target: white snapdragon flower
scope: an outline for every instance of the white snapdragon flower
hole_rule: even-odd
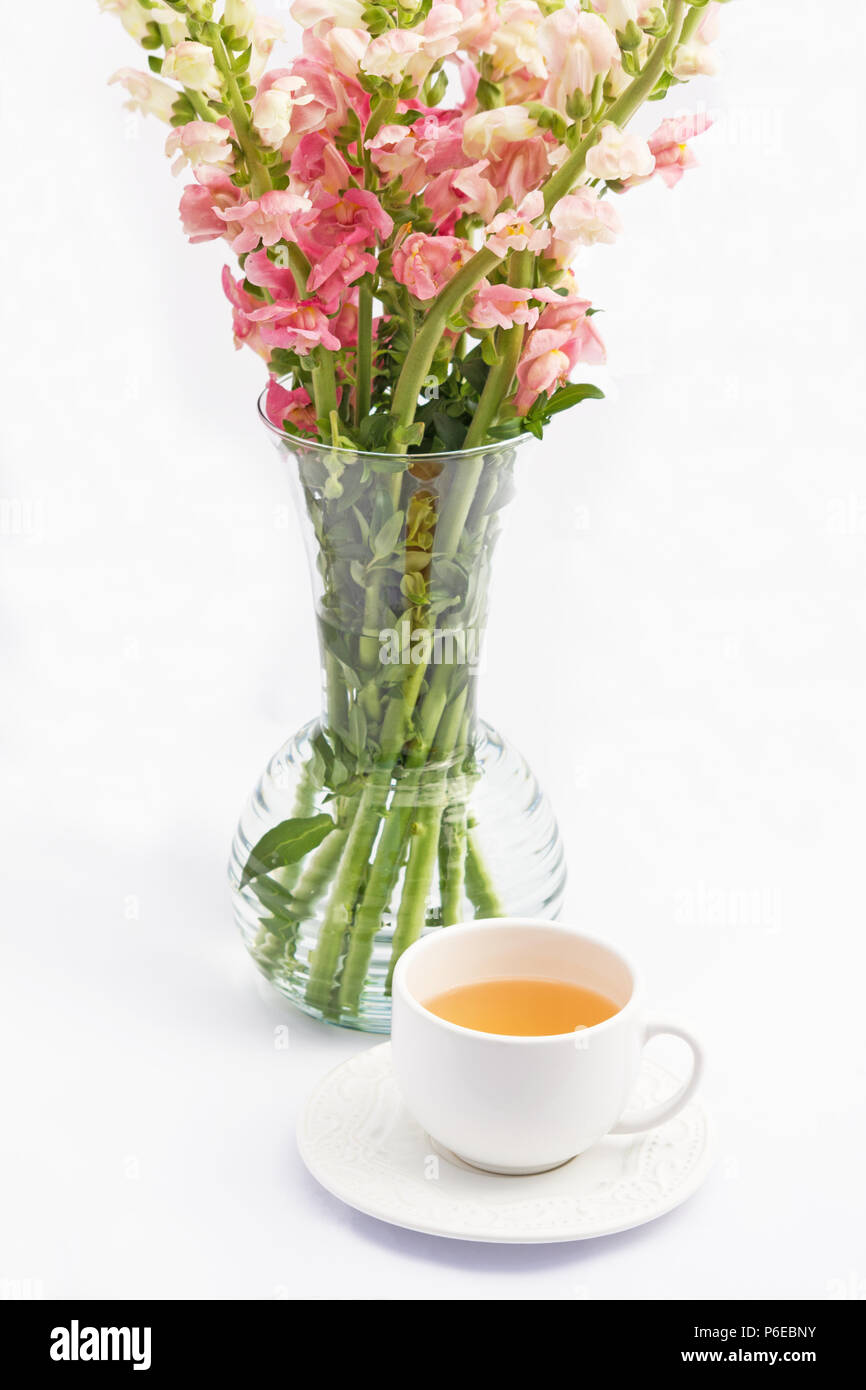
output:
[[[653,173],[655,166],[655,159],[646,140],[636,135],[625,132],[609,121],[602,128],[600,141],[590,149],[586,161],[586,169],[594,177],[609,181],[615,180],[624,181],[632,177],[645,177]]]
[[[232,26],[239,37],[249,38],[252,33],[256,18],[255,10],[251,0],[225,0],[225,4],[223,16],[223,24]]]
[[[225,129],[216,123],[194,120],[172,130],[167,139],[165,149],[167,156],[173,159],[172,172],[176,176],[187,163],[194,168],[208,166],[226,170],[231,167],[232,149]]]
[[[535,0],[506,0],[499,13],[499,19],[489,42],[491,53],[491,75],[494,81],[499,81],[512,74],[524,70],[536,77],[546,77],[546,65],[538,43],[538,30],[542,15]]]
[[[178,98],[178,92],[167,83],[162,81],[151,72],[125,67],[116,71],[109,80],[109,85],[120,84],[126,91],[129,99],[123,104],[127,109],[153,115],[167,123],[171,121],[173,104]]]
[[[294,0],[290,12],[295,21],[304,28],[311,28],[325,20],[335,27],[352,28],[363,28],[363,16],[365,5],[359,0]]]
[[[718,36],[720,9],[719,0],[707,5],[702,18],[692,38],[676,50],[672,71],[675,77],[684,80],[700,75],[713,75],[717,69],[716,61],[710,47],[711,43]]]
[[[538,124],[529,114],[527,108],[521,105],[506,105],[501,107],[477,113],[465,122],[463,130],[463,146],[465,154],[475,159],[485,158],[491,155],[495,158],[501,157],[509,143],[524,141],[537,133]]]
[[[252,108],[253,125],[266,147],[280,149],[291,131],[293,112],[296,106],[306,104],[313,100],[313,94],[305,91],[306,85],[301,77],[285,76],[277,79],[267,89],[256,96]]]
[[[249,67],[250,79],[254,86],[258,84],[265,71],[267,63],[275,44],[285,38],[285,30],[280,22],[265,16],[257,16],[254,21],[252,31],[252,50]]]
[[[334,67],[344,76],[355,77],[370,42],[369,34],[362,30],[334,27],[324,35],[323,42],[330,52]]]
[[[212,51],[207,45],[195,41],[185,40],[170,48],[163,59],[162,73],[164,77],[176,80],[184,86],[212,97],[220,97],[222,79],[216,65]]]
[[[99,0],[100,9],[104,12],[113,14],[119,19],[128,33],[138,42],[147,34],[149,23],[156,23],[164,26],[172,43],[178,43],[187,36],[186,24],[174,11],[163,5],[157,4],[151,9],[145,9],[135,0]]]

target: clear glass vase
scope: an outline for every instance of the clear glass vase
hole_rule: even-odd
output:
[[[240,817],[229,866],[236,918],[252,958],[277,989],[305,1011],[333,1022],[380,1033],[390,1030],[390,978],[398,955],[422,933],[469,918],[508,915],[555,917],[561,907],[566,872],[559,832],[549,805],[524,759],[476,715],[476,687],[491,568],[501,512],[512,494],[514,462],[526,439],[454,454],[363,454],[310,442],[276,429],[262,413],[292,476],[307,541],[319,633],[323,681],[323,710],[272,757]]]

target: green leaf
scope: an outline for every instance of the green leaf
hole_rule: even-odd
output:
[[[584,383],[566,386],[555,392],[547,403],[545,414],[551,416],[587,399],[604,399],[604,392],[594,385]]]
[[[266,833],[251,851],[241,879],[241,888],[251,880],[276,868],[296,863],[312,850],[316,848],[334,827],[334,822],[326,813],[311,817],[290,819],[281,823]]]
[[[437,433],[447,450],[456,451],[460,449],[465,438],[466,428],[459,420],[453,418],[441,410],[435,410],[432,414],[432,422]]]
[[[395,549],[403,527],[403,511],[399,510],[392,514],[385,522],[377,532],[373,540],[372,552],[375,559],[384,559],[391,555]]]
[[[497,366],[502,359],[496,349],[495,340],[493,334],[488,334],[483,340],[481,346],[481,350],[483,361],[490,367]]]
[[[476,98],[480,108],[486,110],[498,108],[505,104],[505,96],[501,85],[483,78],[478,83]]]

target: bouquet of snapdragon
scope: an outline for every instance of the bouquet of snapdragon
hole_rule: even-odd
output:
[[[131,105],[169,123],[166,148],[175,172],[192,171],[179,203],[183,228],[192,243],[224,240],[238,263],[222,272],[236,344],[251,347],[268,366],[263,411],[282,447],[293,455],[317,555],[318,612],[327,694],[326,717],[305,744],[294,812],[246,843],[235,888],[257,907],[253,949],[259,964],[287,989],[301,975],[307,1007],[336,1018],[358,1015],[375,935],[386,924],[390,943],[384,991],[397,956],[425,926],[503,909],[483,862],[467,802],[473,778],[473,684],[464,660],[435,661],[432,642],[445,624],[462,631],[483,620],[484,576],[515,448],[561,411],[602,393],[571,378],[577,365],[605,360],[591,302],[579,291],[572,266],[581,248],[617,237],[621,195],[655,177],[672,187],[695,161],[689,142],[710,124],[705,116],[676,114],[645,138],[628,130],[636,110],[713,67],[710,49],[720,5],[699,0],[296,0],[290,12],[303,31],[301,56],[274,62],[281,29],[242,0],[103,0],[147,53],[147,69],[116,72]],[[383,661],[379,634],[402,631],[423,650],[408,661]],[[321,900],[326,901],[308,949],[298,945]]]

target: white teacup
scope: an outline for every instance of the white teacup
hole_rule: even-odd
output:
[[[627,1134],[649,1129],[676,1115],[695,1091],[702,1067],[701,1048],[691,1033],[677,1024],[645,1019],[636,971],[617,950],[575,928],[542,921],[503,918],[471,922],[430,933],[411,946],[399,960],[393,976],[392,1056],[397,1080],[409,1111],[434,1140],[473,1166],[501,1173],[521,1174],[545,1171],[571,1159],[609,1133]],[[520,1036],[480,1032],[446,1021],[425,1008],[424,1001],[455,987],[492,979],[522,977],[572,982],[601,993],[619,1006],[616,1014],[596,1025],[567,1034]],[[683,1038],[693,1052],[690,1078],[671,1099],[621,1120],[636,1080],[644,1044],[659,1033]]]

